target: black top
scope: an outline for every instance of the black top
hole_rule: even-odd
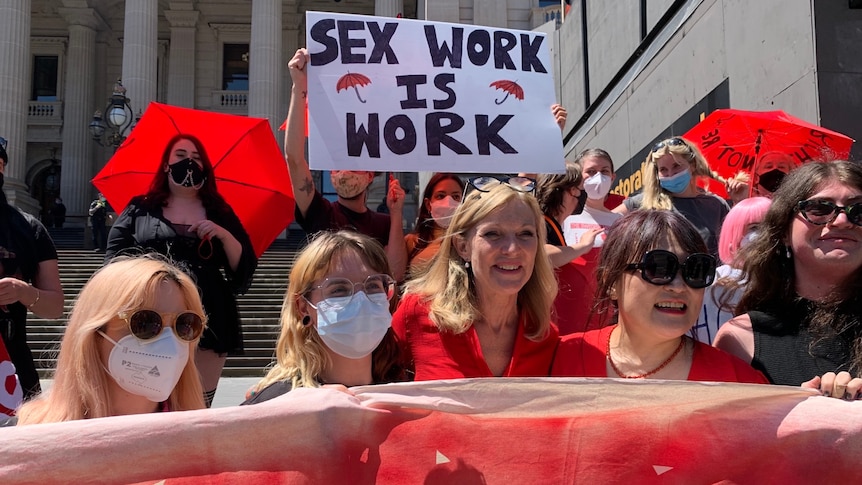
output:
[[[810,314],[804,311],[794,312],[798,321],[792,322],[781,321],[771,314],[752,310],[749,314],[754,335],[754,354],[751,364],[755,369],[759,370],[774,384],[798,386],[814,377],[830,372],[848,371],[851,360],[851,342],[849,336],[832,334],[816,339],[803,323]]]
[[[235,295],[244,293],[249,287],[257,264],[257,260],[250,239],[238,218],[228,206],[226,213],[221,215],[207,210],[207,218],[230,232],[242,245],[242,252],[236,271],[231,270],[224,248],[219,240],[213,238],[211,246],[186,230],[189,226],[173,225],[163,216],[162,209],[148,210],[141,206],[142,198],[138,197],[132,200],[113,225],[109,234],[106,256],[106,262],[130,247],[158,252],[187,268],[196,281],[208,319],[207,327],[200,341],[200,347],[221,353],[242,351],[243,343]]]
[[[13,277],[32,284],[38,270],[38,264],[44,261],[59,259],[54,244],[43,224],[30,215],[22,212],[6,203],[5,198],[0,199],[0,277]],[[26,399],[39,392],[39,381],[32,355],[27,343],[26,327],[27,307],[20,302],[15,302],[0,310],[0,335],[15,367]]]
[[[373,238],[379,242],[385,248],[389,243],[390,216],[369,210],[362,213],[355,212],[343,206],[337,202],[329,202],[316,190],[312,200],[303,218],[298,206],[295,210],[295,220],[309,236],[321,231],[334,231],[346,229],[355,231]]]
[[[566,246],[565,241],[561,240],[559,236],[562,232],[562,228],[558,222],[553,218],[549,216],[545,216],[546,227],[547,237],[547,244],[555,246]]]

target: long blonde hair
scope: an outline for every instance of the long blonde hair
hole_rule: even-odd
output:
[[[469,232],[493,212],[514,200],[522,201],[533,213],[538,235],[538,242],[533,273],[518,295],[518,305],[526,311],[531,326],[526,329],[528,338],[537,342],[545,338],[550,328],[551,306],[557,294],[557,283],[553,269],[545,251],[546,238],[546,226],[536,199],[530,194],[514,190],[502,183],[487,192],[474,191],[468,194],[456,210],[438,251],[426,273],[408,283],[406,292],[419,295],[430,303],[430,317],[440,330],[463,334],[481,316],[475,283],[455,247],[455,238],[466,239]]]
[[[660,147],[650,152],[646,157],[643,178],[644,182],[642,208],[649,209],[656,209],[671,210],[673,207],[671,195],[661,187],[659,182],[657,160],[667,154],[682,157],[692,165],[692,178],[703,177],[711,178],[723,184],[728,181],[710,168],[708,163],[696,144],[684,138],[676,137],[659,142]],[[684,143],[671,144],[672,140],[680,140]]]
[[[135,257],[118,257],[95,273],[82,289],[73,307],[60,348],[53,384],[50,390],[21,406],[18,411],[19,424],[32,424],[114,416],[114,409],[108,391],[111,376],[106,371],[100,356],[97,331],[125,312],[140,308],[154,307],[158,286],[167,281],[175,283],[182,293],[187,310],[203,315],[204,311],[198,290],[191,278],[161,257],[149,254]],[[167,400],[170,411],[178,411],[204,408],[202,388],[194,359],[196,340],[190,343],[189,358],[178,382]]]
[[[313,325],[303,325],[299,302],[312,288],[314,282],[325,277],[331,271],[334,260],[350,251],[357,254],[366,265],[377,273],[391,275],[386,254],[378,242],[367,236],[351,231],[322,232],[299,254],[290,273],[288,288],[285,294],[281,314],[281,329],[275,349],[276,362],[263,379],[254,386],[254,391],[259,391],[276,382],[289,380],[292,387],[319,387],[319,376],[331,363],[326,347]],[[375,383],[396,381],[400,379],[399,354],[391,328],[372,354],[372,376]]]

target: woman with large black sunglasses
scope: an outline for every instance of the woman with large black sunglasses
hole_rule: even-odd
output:
[[[705,289],[715,278],[716,259],[706,252],[706,246],[696,229],[679,213],[661,210],[643,210],[628,214],[615,223],[608,231],[598,267],[595,311],[606,313],[614,308],[618,313],[618,323],[599,329],[570,335],[563,338],[557,351],[552,372],[553,376],[607,377],[632,379],[645,378],[708,381],[765,383],[766,379],[743,361],[685,336],[696,321],[701,309]]]
[[[825,163],[808,163],[788,174],[774,195],[771,206],[759,228],[758,237],[742,249],[743,271],[749,281],[736,308],[737,316],[719,329],[714,345],[750,362],[775,384],[798,385],[819,389],[825,395],[850,400],[859,399],[862,392],[862,270],[862,166],[844,160]]]

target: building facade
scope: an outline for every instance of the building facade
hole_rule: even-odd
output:
[[[115,148],[106,137],[95,142],[88,128],[98,109],[105,120],[114,84],[121,78],[130,107],[129,124],[153,101],[185,107],[268,119],[280,144],[283,135],[276,130],[286,116],[291,82],[285,66],[297,48],[305,45],[304,12],[309,10],[451,21],[528,29],[546,20],[537,0],[509,0],[502,9],[498,0],[84,0],[6,0],[0,4],[0,135],[8,139],[9,164],[4,188],[10,201],[30,213],[45,216],[59,195],[65,201],[69,225],[85,224],[87,206],[96,193],[90,181],[109,159]],[[404,220],[409,227],[416,213],[417,174],[397,174],[410,194]],[[371,207],[383,198],[386,177],[377,177],[371,192]],[[329,178],[318,172],[318,187],[326,191]],[[153,156],[160,156],[161,147],[154,147]]]

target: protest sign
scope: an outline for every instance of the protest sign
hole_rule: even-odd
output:
[[[545,33],[446,23],[317,12],[307,12],[308,80],[309,165],[313,169],[339,169],[393,171],[504,172],[563,173],[565,168],[561,134],[550,109],[555,99],[548,43]]]

